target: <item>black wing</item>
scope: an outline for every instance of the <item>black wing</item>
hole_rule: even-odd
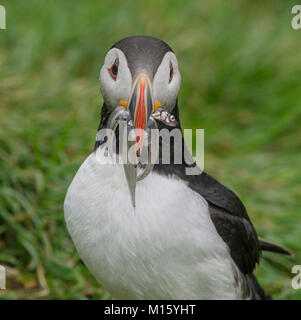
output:
[[[170,165],[164,165],[162,161],[162,140],[159,140],[159,163],[155,165],[154,170],[163,175],[175,175],[188,183],[189,187],[201,195],[208,202],[212,220],[219,234],[229,247],[231,256],[241,271],[245,274],[251,274],[259,260],[261,252],[258,239],[257,234],[249,218],[245,208],[241,201],[234,193],[205,172],[195,175],[186,175],[186,168],[196,166],[196,164],[189,165],[185,158],[185,143],[182,139],[182,155],[183,159],[182,164],[174,164],[174,142],[171,138],[170,143]],[[179,120],[177,105],[172,114]],[[158,129],[167,128],[165,125],[157,121]],[[192,163],[194,159],[190,158],[188,162]]]
[[[205,172],[195,176],[187,176],[189,186],[207,200],[209,204],[209,210],[211,214],[211,218],[215,226],[218,233],[227,244],[232,258],[239,268],[244,274],[250,274],[254,270],[255,266],[259,261],[261,251],[257,234],[248,216],[246,209],[238,197],[234,193]]]
[[[245,274],[251,274],[259,260],[261,251],[257,234],[249,218],[244,206],[238,197],[230,190],[218,182],[211,176],[204,172],[197,175],[185,175],[185,165],[177,165],[173,164],[165,165],[160,164],[155,165],[154,170],[161,174],[168,175],[176,175],[181,179],[187,182],[190,188],[201,195],[208,202],[212,220],[218,233],[228,246],[230,250],[231,257],[239,268]]]

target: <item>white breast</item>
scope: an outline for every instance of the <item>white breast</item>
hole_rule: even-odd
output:
[[[235,275],[236,271],[227,246],[219,236],[210,218],[207,203],[200,195],[194,192],[183,182],[174,177],[170,178],[153,173],[137,183],[136,194],[136,209],[132,207],[122,165],[114,164],[110,158],[103,157],[103,151],[99,149],[97,156],[93,153],[87,158],[78,171],[68,190],[64,205],[67,227],[81,258],[100,283],[109,291],[113,298],[120,299],[234,299],[242,297]],[[101,159],[101,165],[97,159]]]

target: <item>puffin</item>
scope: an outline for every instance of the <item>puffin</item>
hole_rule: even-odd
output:
[[[113,299],[134,300],[198,300],[202,299],[257,300],[272,298],[262,289],[253,272],[263,251],[291,255],[288,250],[278,245],[259,238],[243,204],[237,195],[204,171],[199,168],[185,145],[179,116],[178,97],[181,81],[177,58],[170,46],[163,41],[149,36],[130,36],[115,43],[106,55],[100,73],[100,87],[104,102],[102,108],[94,149],[79,168],[68,189],[64,203],[64,215],[67,228],[80,257],[89,270]],[[152,150],[150,140],[152,130],[170,132],[176,128],[180,134],[181,147],[176,146],[174,140],[170,140],[168,151],[171,160],[166,163],[162,154],[167,142],[161,139]],[[180,161],[175,161],[175,148],[183,151]],[[156,161],[150,161],[144,154],[153,154]],[[132,161],[120,161],[126,153],[126,160],[132,155]]]

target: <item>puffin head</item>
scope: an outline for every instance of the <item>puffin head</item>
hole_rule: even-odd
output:
[[[108,112],[112,112],[118,106],[124,106],[130,113],[135,128],[146,130],[150,115],[159,107],[171,112],[175,106],[181,81],[180,71],[179,73],[177,59],[171,48],[164,41],[148,36],[132,36],[116,42],[106,55],[105,60],[100,72],[100,87]]]
[[[181,79],[177,59],[171,48],[164,41],[148,36],[132,36],[121,40],[114,44],[106,55],[105,60],[100,72],[100,86],[104,101],[101,124],[99,129],[106,127],[112,128],[116,122],[114,116],[123,112],[128,115],[133,129],[139,129],[139,134],[135,136],[138,143],[137,156],[140,156],[144,140],[144,133],[154,125],[154,114],[161,115],[171,113],[176,105]],[[133,206],[135,206],[135,193],[136,181],[140,179],[137,173],[137,166],[129,165],[125,165],[124,168],[132,200]],[[108,119],[109,124],[104,122]],[[166,116],[161,117],[165,120]]]

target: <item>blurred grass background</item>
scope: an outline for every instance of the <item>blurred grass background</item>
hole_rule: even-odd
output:
[[[266,1],[182,1],[178,0],[150,1],[76,1],[1,0],[7,11],[7,30],[0,30],[0,263],[7,268],[7,290],[0,291],[0,297],[6,299],[109,299],[109,295],[100,287],[81,262],[66,231],[63,215],[63,202],[66,190],[78,168],[93,147],[102,101],[99,89],[98,78],[105,54],[114,42],[129,35],[142,34],[158,37],[170,44],[177,55],[182,75],[182,85],[179,100],[183,128],[205,128],[205,169],[237,193],[244,202],[260,236],[286,246],[295,253],[294,259],[266,253],[255,273],[265,290],[277,299],[301,299],[301,291],[291,289],[291,266],[301,263],[301,227],[300,223],[301,177],[300,163],[301,145],[301,32],[291,29],[291,8],[295,1],[272,0]]]

